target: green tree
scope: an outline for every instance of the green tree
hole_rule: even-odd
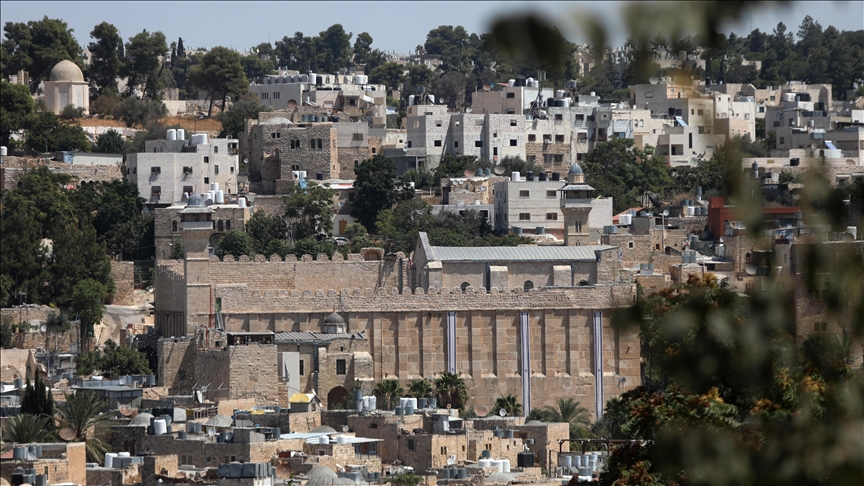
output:
[[[124,149],[125,143],[120,133],[114,129],[110,129],[104,133],[97,136],[94,148],[94,152],[98,153],[115,154],[122,154]]]
[[[522,413],[522,405],[518,401],[517,397],[509,393],[508,395],[497,398],[493,407],[496,410],[506,410],[506,416],[513,417],[520,416]]]
[[[247,99],[243,99],[233,103],[228,111],[224,111],[218,114],[217,119],[222,123],[222,129],[218,135],[221,139],[227,137],[234,138],[239,137],[244,131],[244,124],[246,119],[258,119],[260,111],[268,111],[269,108],[261,104],[256,97]]]
[[[53,249],[48,269],[52,275],[49,285],[52,301],[61,306],[65,306],[76,300],[75,294],[81,286],[85,300],[96,294],[101,295],[99,301],[114,292],[114,283],[110,275],[111,265],[104,242],[99,242],[95,229],[89,220],[84,220],[78,225],[73,225],[64,230],[57,231],[53,238]],[[77,299],[82,310],[88,308],[83,300]],[[100,321],[96,320],[89,323],[94,324]],[[101,312],[98,316],[101,321]]]
[[[165,35],[158,31],[150,34],[146,29],[129,39],[125,46],[126,59],[122,64],[121,75],[127,77],[127,95],[132,96],[139,87],[142,92],[141,98],[148,97],[152,99],[156,98],[155,94],[159,89],[158,82],[161,66],[160,59],[165,57],[168,51]]]
[[[560,397],[556,399],[556,406],[546,406],[539,410],[539,419],[545,422],[560,423],[568,423],[570,432],[569,437],[572,439],[582,436],[583,437],[587,435],[591,428],[591,423],[589,411],[572,398],[566,398]]]
[[[183,240],[178,238],[173,240],[171,244],[171,254],[170,258],[176,260],[185,260],[185,246]]]
[[[113,110],[113,116],[118,119],[123,120],[129,129],[137,125],[144,127],[151,121],[165,116],[168,112],[167,108],[162,101],[154,100],[141,100],[134,97],[127,97],[118,103]]]
[[[394,90],[396,90],[400,88],[403,78],[404,69],[403,65],[393,62],[388,62],[380,64],[370,71],[369,78],[370,83],[377,84],[384,84],[388,88],[388,93],[392,94]]]
[[[191,68],[188,75],[188,81],[191,85],[208,93],[209,102],[208,116],[211,116],[214,100],[221,100],[221,110],[225,111],[228,97],[235,99],[248,91],[248,81],[240,60],[239,52],[219,46],[211,49],[203,57],[201,63]]]
[[[460,373],[443,372],[440,377],[435,380],[435,391],[437,400],[440,406],[444,406],[449,405],[453,408],[461,410],[464,408],[468,400],[468,394],[466,385]]]
[[[54,400],[39,372],[35,373],[34,382],[32,387],[28,378],[24,395],[21,402],[21,413],[54,418]]]
[[[286,245],[280,245],[283,242],[287,243],[287,239],[288,227],[282,218],[276,215],[269,215],[262,211],[256,211],[246,224],[246,233],[253,239],[255,252],[267,256],[277,253],[283,258],[290,252],[290,248]]]
[[[73,29],[69,29],[67,24],[59,19],[50,19],[45,15],[42,20],[35,20],[24,23],[7,22],[4,27],[4,34],[5,38],[2,43],[3,58],[2,75],[5,79],[23,69],[29,72],[31,93],[35,91],[40,82],[47,79],[52,68],[61,61],[69,60],[81,66],[82,62],[80,46],[73,36]]]
[[[379,212],[390,208],[401,198],[400,190],[396,185],[395,164],[389,159],[381,155],[377,155],[372,158],[364,160],[355,167],[355,179],[354,186],[357,190],[357,198],[352,204],[351,215],[358,219],[361,224],[368,228],[374,228]]]
[[[69,104],[61,110],[60,118],[64,120],[77,120],[83,117],[85,113],[85,109],[82,107],[76,107],[73,105]]]
[[[116,80],[121,71],[123,56],[123,40],[115,26],[105,21],[95,26],[89,37],[95,40],[88,45],[91,56],[89,71],[90,81],[96,95],[101,95],[105,93],[117,93],[118,89]]]
[[[151,373],[148,362],[143,353],[127,347],[118,345],[110,339],[104,344],[104,350],[97,349],[81,353],[76,359],[76,375],[90,375],[97,374],[102,375],[109,379],[114,379],[120,376],[139,374],[147,375]]]
[[[91,151],[91,145],[84,130],[78,125],[69,125],[60,123],[59,117],[51,112],[43,112],[36,116],[30,128],[25,131],[26,146],[35,151],[78,151],[87,152]]]
[[[586,159],[581,165],[585,174],[586,182],[596,189],[598,194],[607,197],[613,197],[613,211],[618,212],[639,205],[644,194],[650,192],[662,194],[671,184],[672,180],[662,158],[654,155],[650,149],[641,150],[635,147],[631,139],[613,139],[608,142],[598,145],[586,155]]]
[[[399,402],[399,398],[404,391],[397,380],[386,380],[376,384],[373,390],[373,393],[380,402],[382,409],[389,410],[393,409]]]
[[[72,429],[75,434],[75,442],[86,442],[87,456],[88,462],[96,462],[101,464],[105,453],[110,451],[110,447],[103,439],[112,416],[101,412],[104,405],[103,401],[92,391],[86,390],[79,390],[73,395],[66,395],[66,401],[64,405],[59,407],[62,425]]]
[[[241,58],[240,62],[247,79],[251,81],[261,81],[265,75],[276,73],[275,72],[276,67],[273,61],[256,56],[249,55]]]
[[[354,56],[353,61],[354,64],[366,64],[372,53],[371,45],[373,42],[372,36],[366,32],[358,34],[353,47],[353,52]]]
[[[34,102],[27,87],[22,85],[8,83],[4,80],[0,82],[0,116],[0,143],[4,146],[8,146],[10,142],[10,137],[12,133],[24,130],[29,128],[34,118],[33,112]]]
[[[307,187],[303,188],[298,185],[290,187],[283,198],[284,210],[284,217],[288,227],[290,239],[295,241],[318,238],[320,234],[327,238],[332,235],[332,220],[334,212],[334,191],[329,188],[329,184],[320,184],[310,181]]]
[[[237,230],[233,230],[225,233],[219,241],[215,254],[221,259],[227,255],[231,255],[236,259],[244,255],[254,258],[255,254],[255,242],[249,234]]]
[[[80,321],[79,336],[80,341],[79,345],[79,349],[83,351],[88,348],[89,337],[93,337],[93,330],[95,325],[101,322],[104,312],[103,300],[110,293],[103,284],[92,279],[88,278],[77,283],[74,288],[71,298],[70,307],[77,315]]]
[[[432,398],[434,390],[432,383],[428,379],[425,378],[412,380],[409,385],[408,396],[415,398]]]
[[[390,478],[385,481],[392,484],[395,486],[418,486],[425,481],[422,476],[415,474],[411,473],[409,474],[401,474],[391,478]]]
[[[3,427],[3,431],[4,441],[8,443],[28,444],[29,443],[46,443],[55,441],[54,430],[54,421],[53,417],[43,416],[23,413],[16,416],[9,417]]]
[[[318,64],[319,68],[322,72],[331,73],[349,65],[353,55],[350,42],[353,33],[346,33],[341,24],[334,24],[324,31],[319,33],[318,42],[320,46]]]
[[[376,224],[377,230],[387,252],[403,251],[410,252],[416,244],[418,233],[433,226],[435,219],[431,212],[431,206],[422,199],[411,199],[398,204],[392,209],[386,209],[380,212]]]
[[[42,302],[47,293],[45,286],[47,274],[45,264],[47,260],[46,250],[41,241],[42,237],[39,224],[32,224],[39,219],[40,213],[36,206],[19,191],[4,191],[3,197],[4,203],[0,212],[0,248],[0,270],[5,278],[12,284],[10,290],[11,297],[20,292],[26,292],[28,302]],[[4,301],[0,303],[6,305],[10,304],[10,295],[6,295]]]
[[[11,319],[7,318],[0,321],[0,348],[5,349],[11,349],[13,346],[13,333],[11,323]],[[0,302],[2,304],[8,301],[8,295]]]

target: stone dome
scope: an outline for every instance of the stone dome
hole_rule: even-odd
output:
[[[207,207],[204,201],[198,194],[194,194],[188,198],[187,203],[187,207]]]
[[[580,175],[584,174],[582,168],[577,164],[579,163],[574,163],[570,168],[568,174],[569,175]]]
[[[343,317],[337,313],[333,312],[325,318],[324,323],[326,325],[344,325],[345,321]]]
[[[49,76],[49,81],[55,82],[56,81],[67,81],[84,82],[83,74],[81,70],[74,62],[67,60],[63,60],[55,65],[52,69]]]
[[[128,426],[150,426],[150,421],[154,416],[148,413],[139,413],[136,417],[131,420]]]
[[[319,426],[312,429],[310,432],[315,433],[335,434],[336,430],[329,426],[323,425],[324,426]]]

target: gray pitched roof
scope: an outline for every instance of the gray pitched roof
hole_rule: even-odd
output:
[[[479,261],[498,262],[531,261],[537,262],[562,261],[596,261],[596,250],[608,250],[616,247],[605,245],[597,245],[595,246],[531,246],[509,247],[451,247],[431,246],[430,260],[446,262],[470,262]]]
[[[281,332],[275,334],[275,343],[295,343],[314,342],[329,341],[337,339],[366,339],[365,337],[359,334],[353,334],[345,333],[341,334],[333,333],[303,332]]]

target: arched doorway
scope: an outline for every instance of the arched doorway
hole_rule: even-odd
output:
[[[327,407],[329,410],[340,409],[345,409],[345,400],[349,395],[348,390],[341,386],[337,386],[330,390],[327,395]]]

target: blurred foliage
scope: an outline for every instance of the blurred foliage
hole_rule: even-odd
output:
[[[864,329],[864,254],[860,243],[825,242],[835,233],[853,224],[864,228],[859,212],[864,203],[861,187],[831,188],[828,170],[818,166],[800,176],[803,185],[798,203],[810,232],[798,237],[790,262],[770,261],[765,265],[791,268],[793,277],[773,276],[759,277],[753,290],[743,297],[708,273],[640,299],[633,307],[619,311],[613,321],[618,328],[639,327],[642,341],[643,376],[642,385],[606,403],[606,416],[595,425],[595,431],[607,437],[645,440],[614,448],[601,482],[608,484],[860,484],[864,467],[864,386],[860,364]],[[650,50],[661,45],[688,50],[697,45],[706,48],[707,75],[720,76],[718,60],[743,42],[720,33],[720,26],[760,7],[761,2],[714,1],[682,3],[631,3],[623,11],[640,71],[633,76],[654,75]],[[760,75],[766,83],[777,85],[788,79],[834,83],[838,96],[852,83],[830,71],[853,68],[864,59],[853,46],[842,47],[840,66],[824,66],[839,42],[853,43],[863,31],[839,34],[806,18],[799,32],[799,43],[779,24],[773,36],[752,32],[747,49],[767,50]],[[671,169],[672,189],[691,190],[698,184],[725,197],[735,208],[736,218],[744,223],[754,244],[763,235],[762,192],[741,165],[742,156],[764,154],[772,142],[737,139],[726,144],[710,158],[690,167]],[[597,17],[582,15],[583,26],[596,53],[605,52],[607,35]],[[735,59],[722,65],[725,74],[745,78],[753,73],[738,73]],[[547,45],[546,38],[527,37],[532,49]],[[536,29],[533,18],[523,18],[523,29]],[[820,333],[808,338],[818,324]],[[514,26],[512,19],[498,26]]]

